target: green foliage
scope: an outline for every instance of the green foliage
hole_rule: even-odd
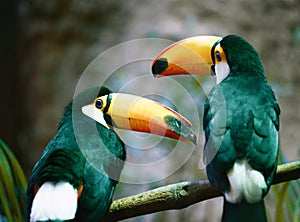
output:
[[[27,182],[22,169],[16,158],[6,144],[0,139],[0,179],[1,177],[0,184],[0,214],[2,214],[6,217],[8,221],[23,221],[25,217],[25,194],[27,186]]]
[[[276,203],[276,210],[275,221],[278,222],[283,222],[287,221],[296,222],[300,220],[300,181],[299,179],[297,180],[291,181],[279,184],[273,187],[273,192],[275,197]],[[280,153],[279,158],[279,164],[286,163],[287,161],[283,153]]]

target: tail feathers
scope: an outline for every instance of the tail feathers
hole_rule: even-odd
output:
[[[74,218],[76,213],[77,205],[77,191],[72,185],[67,182],[61,182],[55,183],[49,182],[45,182],[40,188],[34,198],[32,205],[30,216],[30,221],[34,222],[35,221],[49,221],[47,220],[56,221],[61,221],[70,220]]]
[[[239,204],[234,204],[230,203],[225,200],[224,201],[224,206],[223,211],[222,222],[241,222],[239,221],[248,222],[267,222],[267,217],[266,215],[265,208],[263,200],[259,202],[250,204],[245,202],[237,203]]]

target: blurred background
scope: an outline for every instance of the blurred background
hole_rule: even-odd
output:
[[[300,0],[227,0],[210,0],[204,1],[188,0],[140,1],[136,0],[126,1],[104,0],[100,1],[60,0],[43,1],[39,0],[9,0],[1,3],[1,33],[0,37],[1,51],[1,85],[0,136],[10,147],[20,162],[28,179],[35,163],[39,158],[44,148],[56,132],[58,122],[65,106],[72,98],[79,79],[90,62],[102,53],[118,44],[131,40],[143,38],[160,38],[174,41],[196,35],[219,35],[236,34],[242,36],[254,45],[261,55],[269,80],[279,101],[282,111],[281,116],[280,141],[284,161],[300,160],[300,68]],[[222,198],[216,198],[179,211],[168,211],[130,219],[126,221],[219,221],[222,209]],[[205,178],[205,172],[198,167],[202,146],[183,163],[185,164],[168,177],[152,183],[134,185],[123,183],[118,186],[116,197],[132,195],[155,187],[186,180],[196,180]],[[278,195],[271,193],[267,198],[270,216],[275,221]],[[194,94],[198,90],[193,83],[196,79],[183,80],[179,77],[176,81],[184,81],[188,91]],[[197,103],[200,121],[204,96],[200,95]],[[119,90],[124,79],[118,78],[115,86],[112,80],[110,86],[115,90]],[[198,82],[211,84],[212,80],[195,77]],[[176,89],[168,89],[174,98],[181,99],[180,95],[176,95]],[[146,46],[131,50],[144,54],[143,50],[148,50]],[[145,84],[144,87],[151,91],[152,84]],[[153,174],[161,169],[153,169]],[[165,168],[177,168],[171,165]],[[124,174],[135,174],[128,171]],[[298,210],[291,213],[299,214]],[[295,192],[300,193],[299,187]],[[112,65],[116,62],[112,59]],[[298,199],[298,209],[300,204]]]

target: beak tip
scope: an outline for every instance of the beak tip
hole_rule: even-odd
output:
[[[191,144],[191,145],[195,145],[196,147],[197,143],[197,137],[194,133],[194,132],[191,131],[189,135],[187,136],[182,136],[182,135],[180,136],[184,139],[182,140]]]
[[[190,137],[191,138],[191,142],[195,145],[197,145],[197,138],[195,134],[193,132]]]
[[[152,65],[152,72],[154,76],[155,77],[156,77],[166,70],[168,67],[168,60],[165,58],[160,58],[156,60],[155,60]]]
[[[179,140],[190,143],[191,144],[197,145],[197,137],[193,131],[192,130],[190,125],[189,125],[184,121],[181,120],[183,119],[179,119],[173,116],[168,116],[165,116],[164,120],[169,129],[173,132],[178,136],[179,136]],[[175,138],[174,136],[173,138]]]

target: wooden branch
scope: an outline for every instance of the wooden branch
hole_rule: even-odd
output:
[[[223,195],[220,189],[216,187],[212,187],[208,180],[192,182],[189,181],[173,184],[154,189],[146,192],[112,201],[108,215],[105,217],[104,221],[114,221],[121,220],[137,216],[173,209],[181,209],[202,201],[221,196]],[[272,184],[276,184],[300,178],[300,161],[296,161],[278,166],[277,171]]]
[[[292,162],[280,165],[277,168],[276,174],[273,180],[272,184],[276,184],[293,180],[299,179],[300,177],[300,161],[294,161],[296,162]]]

